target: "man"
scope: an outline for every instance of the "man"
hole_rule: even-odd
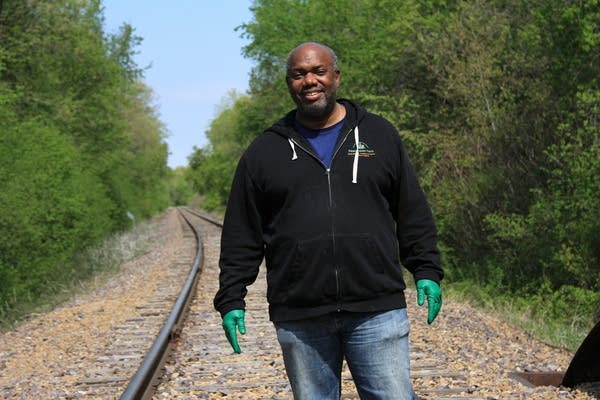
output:
[[[429,208],[396,129],[385,119],[369,113],[352,102],[335,98],[341,77],[335,54],[329,47],[313,42],[299,45],[288,55],[286,80],[289,92],[297,107],[255,139],[238,162],[223,226],[220,265],[220,288],[215,297],[214,306],[221,314],[226,335],[235,352],[240,353],[236,332],[245,333],[244,316],[246,287],[255,281],[261,261],[265,257],[267,272],[269,315],[274,324],[295,399],[339,399],[342,362],[345,357],[360,397],[367,399],[414,399],[409,370],[408,337],[409,331],[401,263],[413,274],[417,286],[419,306],[428,300],[428,323],[433,322],[441,306],[440,280],[443,276],[436,244],[436,228]]]

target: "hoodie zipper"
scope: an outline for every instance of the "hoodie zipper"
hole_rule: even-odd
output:
[[[327,177],[328,182],[328,186],[329,206],[331,207],[333,206],[331,185],[330,174],[331,168],[326,166],[314,152],[306,147],[295,139],[294,138],[290,138],[296,147],[297,146],[313,158],[322,165],[325,170]],[[332,158],[332,165],[336,156],[344,143],[353,129],[350,129],[344,136],[334,151]]]
[[[340,275],[341,274],[339,265],[336,264],[334,270],[335,271],[337,302],[337,312],[342,312],[342,297],[340,281],[341,280]],[[332,242],[333,254],[335,255],[337,251],[336,246],[336,239],[335,241],[336,234],[335,225],[333,219],[333,212],[331,212],[331,222]],[[351,128],[345,135],[339,143],[333,154],[331,164],[332,165],[340,149],[347,139],[352,130]],[[333,199],[331,183],[330,176],[330,172],[331,168],[327,168],[328,186],[329,190],[330,208],[334,207],[333,206]]]
[[[331,180],[331,167],[327,167],[320,159],[320,158],[293,138],[290,139],[294,142],[294,144],[311,156],[323,166],[326,172],[328,187],[329,204],[330,210],[333,208],[333,200]],[[342,307],[341,299],[340,270],[339,265],[335,264],[334,271],[336,286],[337,312],[342,312]],[[332,249],[334,256],[336,253],[336,242],[335,238],[336,234],[335,225],[333,219],[333,211],[330,211],[331,221],[330,220],[332,239]],[[353,129],[350,129],[344,136],[334,151],[331,163],[332,165],[339,151]]]
[[[333,260],[336,260],[335,253],[336,255],[336,233],[333,214],[332,188],[331,185],[331,168],[326,168],[326,172],[328,185],[329,197],[331,235],[332,239],[332,250]],[[336,293],[337,311],[340,312],[341,310],[341,295],[340,274],[340,270],[339,266],[336,261],[334,265],[334,271],[336,287]]]

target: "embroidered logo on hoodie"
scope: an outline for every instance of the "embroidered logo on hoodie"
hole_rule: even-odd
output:
[[[367,144],[363,142],[359,142],[358,147],[359,157],[368,157],[375,156],[375,151],[369,148]],[[356,144],[353,144],[351,148],[349,148],[348,152],[348,156],[354,156],[356,151]]]

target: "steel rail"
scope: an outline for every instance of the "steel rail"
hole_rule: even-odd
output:
[[[184,209],[188,212],[196,216],[213,224],[222,228],[223,224],[221,220],[216,219],[215,217],[204,214],[196,210],[188,208],[189,207],[180,207]]]
[[[137,371],[130,381],[126,389],[120,398],[122,400],[150,399],[154,391],[154,385],[158,378],[169,353],[174,338],[179,334],[184,315],[193,297],[199,276],[203,263],[203,247],[200,235],[196,228],[185,215],[178,206],[178,210],[188,225],[192,230],[196,239],[197,247],[197,252],[189,275],[179,296],[172,309],[164,325]]]

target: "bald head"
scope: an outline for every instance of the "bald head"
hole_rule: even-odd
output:
[[[337,64],[337,56],[333,50],[329,47],[323,44],[315,42],[306,42],[299,45],[289,52],[286,61],[286,75],[289,75],[292,63],[293,58],[298,54],[310,49],[313,50],[322,51],[326,52],[331,60],[331,65],[334,71],[339,71]]]

